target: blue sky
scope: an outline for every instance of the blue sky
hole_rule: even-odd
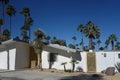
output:
[[[34,23],[32,27],[31,26],[32,32],[32,38],[34,37],[33,33],[37,28],[41,28],[46,34],[51,36],[55,36],[60,39],[65,39],[67,43],[73,43],[72,39],[72,36],[77,36],[78,40],[77,39],[76,43],[80,42],[81,36],[79,32],[77,32],[76,28],[80,23],[85,24],[89,21],[91,21],[100,28],[101,33],[101,37],[100,38],[102,42],[102,47],[104,43],[104,42],[109,35],[113,33],[117,35],[120,39],[120,0],[30,0],[28,1],[24,0],[20,0],[14,1],[16,0],[11,0],[11,5],[12,3],[15,7],[17,12],[15,17],[13,19],[13,27],[14,27],[12,36],[15,37],[16,35],[20,35],[20,30],[19,30],[23,23],[24,19],[24,17],[18,13],[24,7],[29,7],[31,11],[31,16],[33,17],[34,21]],[[7,26],[9,18],[6,15],[6,26]],[[88,43],[88,39],[85,39],[85,43],[87,44]]]

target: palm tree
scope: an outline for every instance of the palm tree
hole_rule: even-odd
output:
[[[8,29],[5,29],[3,32],[3,41],[9,40],[10,38],[10,33]]]
[[[43,31],[39,29],[37,29],[34,33],[35,37],[36,37],[33,42],[32,44],[34,49],[37,54],[37,67],[41,69],[42,71],[42,54],[41,53],[43,49],[43,45],[42,40],[44,39],[45,35]]]
[[[23,29],[21,33],[22,39],[23,41],[28,42],[29,42],[29,36],[28,38],[26,30]]]
[[[26,7],[24,8],[20,12],[20,14],[22,14],[24,16],[24,25],[21,28],[22,31],[26,31],[27,32],[27,30],[30,30],[30,28],[29,28],[30,26],[28,26],[28,23],[29,25],[32,25],[32,22],[33,22],[32,18],[30,18],[30,11],[29,8]],[[26,19],[29,18],[29,19]],[[21,32],[22,33],[22,32]],[[30,35],[30,34],[29,35]],[[30,36],[29,36],[30,37]]]
[[[98,50],[99,50],[101,42],[99,38],[97,41],[98,46]]]
[[[74,49],[76,48],[75,45],[71,44],[69,44],[68,47]]]
[[[117,41],[117,38],[115,34],[111,34],[109,37],[110,43],[111,41],[112,49],[113,51],[114,49],[115,45],[114,47],[114,42]]]
[[[85,36],[89,38],[89,49],[92,50],[93,49],[92,44],[93,40],[92,42],[93,39],[98,39],[100,36],[100,31],[98,27],[94,25],[90,20],[86,25],[85,29],[84,30]]]
[[[31,35],[30,34],[31,34],[30,31],[30,25],[31,27],[33,23],[33,19],[30,17],[26,19],[26,23],[27,29],[28,31],[29,29],[29,40]]]
[[[84,45],[84,35],[83,37],[84,32],[84,28],[83,24],[81,24],[77,27],[77,31],[80,31],[82,36],[82,42],[81,40],[82,49],[83,51]]]
[[[120,50],[120,42],[116,42],[116,46],[115,44],[116,50]]]
[[[0,27],[2,27],[3,24],[3,19],[0,19]],[[2,32],[2,31],[0,30]],[[1,28],[0,28],[1,29]]]
[[[74,47],[76,45],[75,41],[77,40],[76,36],[73,36],[72,39],[74,42]]]
[[[1,31],[0,34],[0,44],[2,40],[2,33],[1,32],[2,32],[1,29],[1,28],[3,24],[3,19],[0,19],[0,31]]]
[[[20,12],[20,15],[21,13],[24,17],[25,19],[24,24],[25,26],[26,22],[25,24],[27,17],[30,17],[30,11],[28,7],[24,7]]]
[[[110,41],[108,38],[105,42],[105,48],[108,49],[108,44],[109,46]]]
[[[49,45],[51,37],[50,36],[46,36],[45,39],[47,44],[48,43]]]
[[[11,26],[12,28],[11,23],[12,15],[15,15],[16,12],[13,6],[12,5],[8,5],[6,11],[7,14],[10,18],[10,36],[11,34]]]
[[[1,32],[3,35],[4,27],[4,11],[5,13],[4,9],[4,5],[9,3],[9,0],[0,0],[0,1],[2,4],[2,18],[3,22],[2,29],[1,28],[2,32]]]

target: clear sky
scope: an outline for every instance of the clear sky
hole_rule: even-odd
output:
[[[115,34],[120,38],[120,0],[11,0],[11,5],[12,3],[15,7],[17,12],[12,22],[14,28],[13,31],[13,37],[17,36],[15,35],[20,35],[20,27],[23,25],[24,17],[18,13],[24,7],[29,7],[31,12],[31,16],[33,17],[34,21],[34,23],[32,27],[31,26],[32,32],[32,39],[33,37],[33,33],[35,29],[40,28],[48,35],[53,36],[55,36],[60,39],[65,39],[67,43],[73,43],[72,39],[72,36],[77,36],[78,39],[76,43],[79,42],[80,42],[81,36],[79,32],[77,32],[76,28],[80,23],[85,24],[89,21],[91,21],[100,28],[101,34],[100,40],[101,38],[102,43],[104,43],[104,42],[110,34],[114,33]],[[88,42],[88,38],[84,41],[87,43]],[[8,20],[9,19],[6,15],[6,19]],[[8,23],[7,21],[6,24]],[[103,44],[102,46],[104,46]]]

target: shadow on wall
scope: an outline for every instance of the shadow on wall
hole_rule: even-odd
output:
[[[65,77],[59,80],[105,80],[102,75],[98,74],[82,74],[75,76],[71,76]]]
[[[52,67],[52,66],[57,59],[57,54],[55,53],[50,53],[48,56],[49,68],[50,70]]]

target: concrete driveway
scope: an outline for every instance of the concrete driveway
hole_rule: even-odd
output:
[[[42,72],[35,70],[22,70],[20,71],[13,71],[7,72],[9,71],[1,72],[0,73],[0,80],[59,80],[64,77],[69,76],[69,75],[54,73],[46,72]]]
[[[66,74],[53,73],[47,72],[42,72],[35,70],[22,70],[18,71],[14,71],[8,72],[9,71],[1,72],[0,73],[0,80],[104,80],[103,77],[103,76],[95,74],[94,75],[92,74],[82,74],[74,76],[69,74],[70,75]]]

